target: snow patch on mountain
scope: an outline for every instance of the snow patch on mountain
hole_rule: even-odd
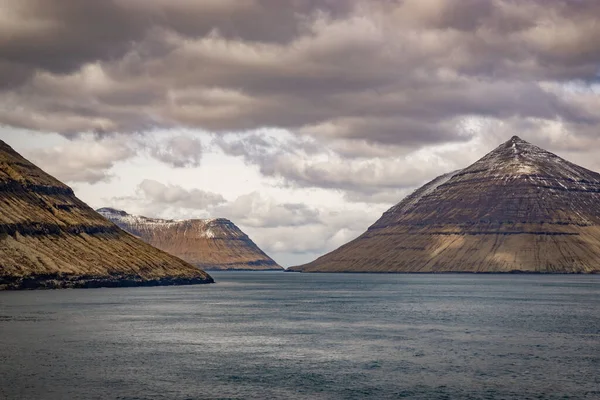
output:
[[[401,214],[407,212],[414,206],[423,198],[434,193],[437,188],[446,183],[453,177],[461,170],[457,170],[440,176],[427,184],[421,188],[415,191],[410,195],[405,198],[402,202],[391,208],[388,212],[393,213],[399,213]]]
[[[240,238],[246,236],[243,232],[227,219],[221,218],[182,220],[151,218],[143,216],[128,214],[126,211],[106,207],[95,210],[105,218],[122,227],[134,233],[138,233],[141,231],[149,231],[180,226],[184,231],[184,236],[205,238],[209,239],[228,238]]]
[[[101,208],[96,211],[124,230],[160,249],[170,253],[192,264],[204,269],[281,270],[280,266],[260,249],[253,241],[232,222],[224,218],[176,220],[153,218],[129,214],[124,211],[111,208]]]

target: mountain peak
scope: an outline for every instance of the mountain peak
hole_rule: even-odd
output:
[[[541,148],[532,144],[516,135],[513,136],[507,141],[500,145],[497,149],[505,148],[509,148],[526,149],[538,151],[546,151]]]
[[[457,176],[464,175],[477,174],[488,178],[501,179],[507,182],[520,177],[538,177],[543,176],[564,181],[576,182],[588,180],[596,180],[597,174],[570,162],[550,152],[521,139],[517,136],[513,136],[510,140],[502,144],[479,160],[456,174]]]
[[[525,140],[520,138],[520,137],[515,135],[511,137],[508,141],[501,145],[500,147],[519,149],[524,150],[524,149],[528,149],[534,151],[546,151],[536,146]]]
[[[388,211],[360,237],[308,264],[293,269],[311,272],[508,272],[514,271],[554,273],[598,273],[600,254],[600,175],[563,159],[556,155],[514,136],[465,169],[438,177],[417,190]]]

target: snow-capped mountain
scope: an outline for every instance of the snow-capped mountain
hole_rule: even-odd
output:
[[[206,219],[174,220],[151,218],[129,214],[124,211],[106,207],[98,209],[97,212],[123,229],[162,250],[172,254],[203,269],[214,270],[282,270],[280,266],[260,249],[249,237],[230,221],[224,218]]]

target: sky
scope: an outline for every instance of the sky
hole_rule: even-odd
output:
[[[463,168],[515,135],[588,168],[600,171],[600,1],[593,0],[18,0],[0,0],[0,137],[29,160],[74,188],[76,195],[94,208],[110,206],[150,217],[181,218],[225,217],[233,221],[282,266],[306,263],[356,237],[411,191],[440,174]]]

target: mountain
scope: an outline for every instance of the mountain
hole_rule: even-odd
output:
[[[26,160],[5,143],[0,140],[0,289],[19,289],[118,286],[141,286],[210,283],[214,280],[203,271],[173,256],[154,248],[124,231],[97,213],[76,197],[70,188]]]
[[[414,192],[388,211],[360,237],[306,265],[291,268],[292,271],[315,272],[525,272],[552,273],[600,273],[600,174],[580,167],[515,136],[467,168],[438,177]]]
[[[131,215],[123,211],[110,208],[101,208],[96,211],[125,230],[156,247],[201,268],[209,270],[284,270],[279,265],[262,251],[251,239],[229,220],[221,218],[215,219],[167,220]]]

